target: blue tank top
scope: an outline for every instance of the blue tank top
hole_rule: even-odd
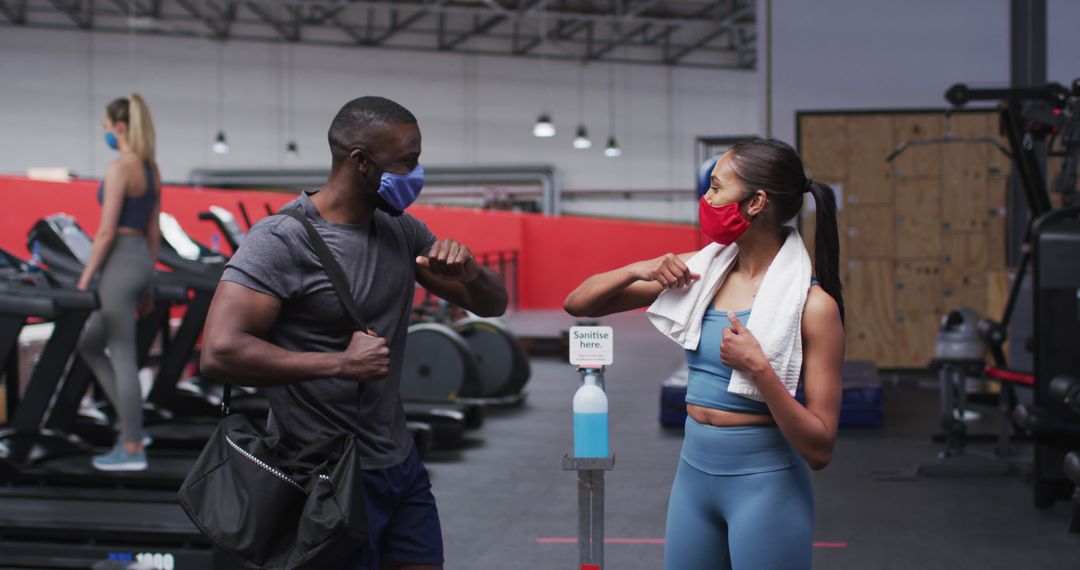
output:
[[[146,168],[147,190],[142,196],[133,198],[125,195],[120,215],[117,222],[118,227],[132,228],[138,230],[145,230],[156,199],[156,190],[154,182],[153,170],[148,162]],[[104,180],[99,186],[97,197],[99,204],[103,204],[104,194]]]
[[[710,306],[704,317],[698,349],[685,351],[689,372],[686,403],[725,411],[763,415],[769,415],[768,405],[727,391],[733,370],[721,362],[720,352],[724,329],[730,328],[730,321],[727,314]],[[748,322],[751,311],[747,310],[734,313],[744,323]]]
[[[730,321],[726,311],[718,311],[711,304],[704,316],[698,350],[685,350],[689,372],[686,403],[708,408],[740,413],[763,415],[771,414],[767,404],[728,391],[732,373],[732,369],[721,362],[720,352],[724,329],[730,328]],[[749,322],[751,310],[734,312],[739,320],[745,324]],[[815,278],[810,285],[820,284]]]

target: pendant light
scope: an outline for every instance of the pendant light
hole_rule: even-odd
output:
[[[610,136],[606,147],[604,151],[605,157],[616,158],[622,155],[622,152],[618,145],[616,140],[614,136]]]
[[[614,64],[609,64],[609,136],[607,145],[604,151],[604,156],[610,158],[616,158],[621,156],[622,152],[616,141],[615,134],[615,105],[616,101],[615,94],[615,79]]]
[[[291,44],[286,44],[284,53],[286,60],[285,65],[286,97],[286,128],[288,139],[286,146],[286,156],[290,159],[296,159],[300,156],[296,140],[294,119],[295,111],[295,84],[293,58],[293,49]]]
[[[219,129],[215,137],[212,147],[213,152],[220,154],[228,154],[230,151],[230,146],[227,141],[223,126],[224,118],[224,42],[223,40],[218,43],[218,62],[217,60],[218,82],[217,121]]]
[[[592,147],[592,143],[588,136],[586,127],[582,124],[578,126],[575,137],[572,144],[574,149],[584,150]]]
[[[579,121],[575,136],[572,145],[574,149],[585,150],[592,147],[592,143],[588,136],[587,129],[584,123],[584,65],[579,65],[578,96],[578,117]]]
[[[541,7],[539,17],[539,46],[542,70],[541,71],[541,77],[544,82],[544,93],[545,105],[549,99],[547,83],[547,58],[544,52],[546,35],[546,26],[543,7]],[[542,112],[533,127],[533,135],[538,138],[550,138],[555,136],[557,132],[552,120],[550,112]]]
[[[220,154],[227,154],[230,152],[230,148],[223,130],[219,130],[216,135],[212,148],[213,152]]]
[[[540,138],[550,138],[556,136],[556,129],[551,119],[550,115],[546,113],[541,113],[533,127],[533,136]]]

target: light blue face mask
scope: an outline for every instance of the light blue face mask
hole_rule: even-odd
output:
[[[424,182],[424,168],[418,164],[412,171],[406,174],[397,174],[386,172],[382,172],[378,194],[390,209],[392,214],[400,214],[412,204],[418,197],[422,190]]]
[[[107,131],[104,135],[104,139],[106,144],[110,149],[114,150],[118,150],[118,140],[116,135],[112,131]]]

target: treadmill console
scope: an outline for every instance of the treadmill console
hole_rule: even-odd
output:
[[[188,261],[214,265],[223,264],[227,261],[224,256],[209,249],[193,240],[183,229],[175,217],[165,212],[159,212],[159,222],[162,244],[174,251],[180,257]]]
[[[92,240],[78,224],[72,216],[62,213],[58,213],[49,216],[37,222],[31,230],[29,237],[29,242],[39,241],[43,247],[49,248],[64,253],[85,265],[90,259],[92,247]]]
[[[212,205],[208,208],[221,229],[227,233],[229,240],[234,247],[238,247],[243,241],[245,234],[230,211],[220,206]]]

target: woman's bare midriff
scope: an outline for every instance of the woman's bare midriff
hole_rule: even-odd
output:
[[[145,231],[134,228],[123,226],[118,226],[116,229],[116,233],[138,237],[145,237]]]
[[[775,423],[771,415],[748,414],[721,410],[688,404],[687,409],[689,416],[701,424],[723,427],[729,427],[755,425],[771,425]]]

